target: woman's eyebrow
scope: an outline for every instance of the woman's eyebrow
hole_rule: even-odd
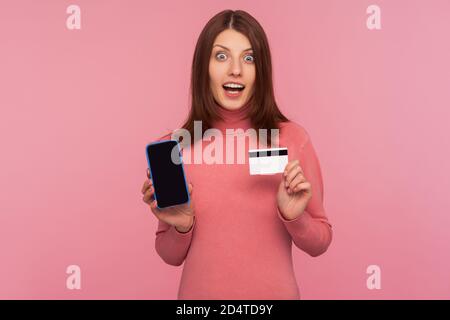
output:
[[[226,47],[218,44],[217,44],[213,46],[218,46],[228,51],[229,51],[231,50]],[[251,48],[249,48],[242,51],[244,52],[249,51],[254,49]]]

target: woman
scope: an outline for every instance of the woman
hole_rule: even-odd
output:
[[[188,118],[182,128],[188,130],[194,136],[194,121],[201,121],[203,134],[207,129],[215,129],[227,136],[227,129],[280,129],[276,141],[280,147],[288,147],[290,160],[283,173],[271,175],[249,175],[248,164],[208,163],[184,165],[191,200],[190,204],[159,210],[154,199],[152,181],[146,180],[142,188],[143,200],[150,205],[151,210],[159,220],[155,244],[157,252],[166,263],[177,266],[184,264],[178,295],[178,299],[299,299],[300,295],[293,268],[291,248],[292,244],[312,256],[318,256],[326,251],[332,239],[332,230],[323,207],[323,186],[320,165],[308,133],[300,125],[288,120],[278,109],[273,92],[271,58],[267,38],[260,24],[246,12],[227,10],[217,14],[207,23],[198,39],[193,60],[191,84],[192,104]],[[193,140],[182,149],[183,153],[193,145],[206,147],[212,142],[207,139]],[[227,145],[226,153],[235,151],[234,146]],[[167,140],[172,138],[170,133],[157,140]],[[268,137],[271,146],[274,141]]]

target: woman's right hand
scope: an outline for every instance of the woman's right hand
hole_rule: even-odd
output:
[[[191,200],[188,204],[183,204],[161,209],[157,207],[157,202],[154,198],[154,189],[152,181],[150,179],[149,170],[147,169],[147,178],[142,188],[143,200],[146,203],[150,205],[151,210],[158,219],[168,224],[173,226],[180,232],[184,233],[188,232],[191,228],[194,222],[194,217],[195,215],[191,196],[193,188],[191,183],[188,184],[188,190]]]

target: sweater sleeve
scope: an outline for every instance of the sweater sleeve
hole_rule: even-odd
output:
[[[332,227],[327,218],[323,205],[323,183],[320,164],[308,134],[307,139],[303,145],[299,157],[299,161],[304,173],[305,178],[311,183],[312,191],[312,196],[307,206],[302,214],[298,217],[292,220],[286,220],[282,215],[278,208],[278,216],[282,221],[291,236],[294,243],[297,247],[314,257],[318,256],[324,253],[330,245],[332,238]]]
[[[188,252],[191,243],[192,235],[196,223],[195,220],[195,215],[193,224],[191,228],[188,232],[184,233],[178,231],[175,227],[168,224],[158,219],[158,228],[156,232],[155,248],[160,257],[168,264],[175,266],[178,266],[182,264]]]

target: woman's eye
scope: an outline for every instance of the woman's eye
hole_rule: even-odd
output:
[[[226,58],[226,55],[223,53],[218,53],[217,55],[216,53],[216,58],[219,58],[219,60],[223,60],[220,58],[222,56]]]
[[[228,56],[224,53],[217,53],[216,56],[217,59],[221,60],[225,60],[227,57]],[[254,62],[254,57],[251,55],[246,55],[244,58],[245,61],[248,62]]]
[[[251,55],[247,55],[244,59],[248,62],[253,62],[254,61],[254,57]],[[252,59],[247,59],[247,57],[251,58]]]

